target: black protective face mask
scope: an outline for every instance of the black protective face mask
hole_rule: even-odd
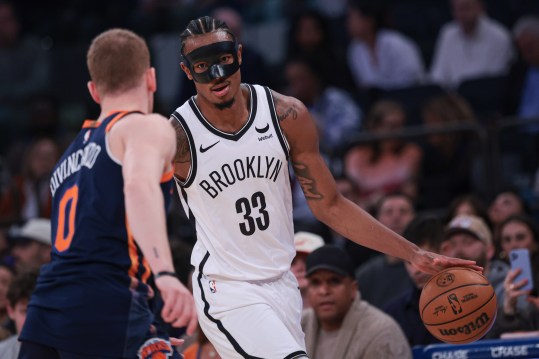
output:
[[[182,56],[185,63],[190,70],[193,78],[196,82],[203,83],[208,83],[216,79],[228,77],[232,75],[239,70],[239,63],[237,55],[237,43],[232,41],[223,41],[207,45],[196,49],[189,53]],[[193,65],[199,62],[205,62],[208,64],[208,68],[202,73],[196,73]],[[224,54],[231,54],[233,58],[233,62],[229,64],[221,64],[221,56]]]

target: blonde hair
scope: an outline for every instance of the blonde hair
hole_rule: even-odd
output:
[[[87,64],[91,79],[102,92],[110,94],[132,89],[138,85],[141,78],[144,73],[150,66],[150,57],[149,50],[144,39],[131,31],[122,29],[113,29],[104,32],[96,37],[92,42],[87,54]]]

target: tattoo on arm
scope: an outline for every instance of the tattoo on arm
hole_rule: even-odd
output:
[[[159,258],[159,256],[158,251],[156,247],[153,247],[153,250],[155,258]]]
[[[291,119],[295,120],[298,118],[298,112],[294,104],[288,104],[283,101],[276,98],[275,99],[275,103],[277,115],[279,121],[282,121],[288,118],[293,118]]]
[[[307,200],[320,200],[325,197],[318,191],[316,181],[311,174],[309,169],[306,165],[301,163],[295,162],[293,165],[295,174],[301,186],[305,196]]]
[[[174,158],[174,162],[179,163],[189,163],[191,159],[189,143],[184,128],[174,119],[172,119],[171,122],[175,130],[176,134],[177,147],[176,154]]]

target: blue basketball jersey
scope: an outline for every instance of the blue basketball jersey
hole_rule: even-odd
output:
[[[108,151],[107,135],[114,124],[122,119],[129,122],[129,112],[114,112],[101,122],[85,121],[81,131],[58,162],[51,177],[51,190],[53,198],[52,217],[52,245],[51,262],[43,267],[28,308],[28,313],[21,339],[80,354],[120,357],[135,357],[139,346],[143,343],[152,329],[153,315],[148,302],[150,269],[131,233],[126,215],[121,163]],[[161,185],[166,207],[170,200],[173,172],[162,175]]]

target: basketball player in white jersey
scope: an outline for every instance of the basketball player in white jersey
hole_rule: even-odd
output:
[[[286,359],[307,357],[300,322],[302,304],[297,282],[289,269],[295,253],[293,238],[292,207],[288,168],[290,160],[312,211],[318,218],[343,236],[368,247],[408,261],[423,272],[434,273],[450,266],[468,266],[481,271],[473,262],[445,257],[422,250],[385,227],[337,192],[333,178],[319,153],[316,125],[305,107],[299,100],[276,93],[266,87],[241,83],[240,67],[242,49],[224,22],[208,17],[203,17],[190,22],[181,36],[182,69],[190,80],[194,81],[198,93],[170,116],[178,137],[178,150],[174,161],[176,179],[183,207],[196,230],[197,240],[191,260],[194,266],[193,289],[201,327],[223,358],[253,358]]]

